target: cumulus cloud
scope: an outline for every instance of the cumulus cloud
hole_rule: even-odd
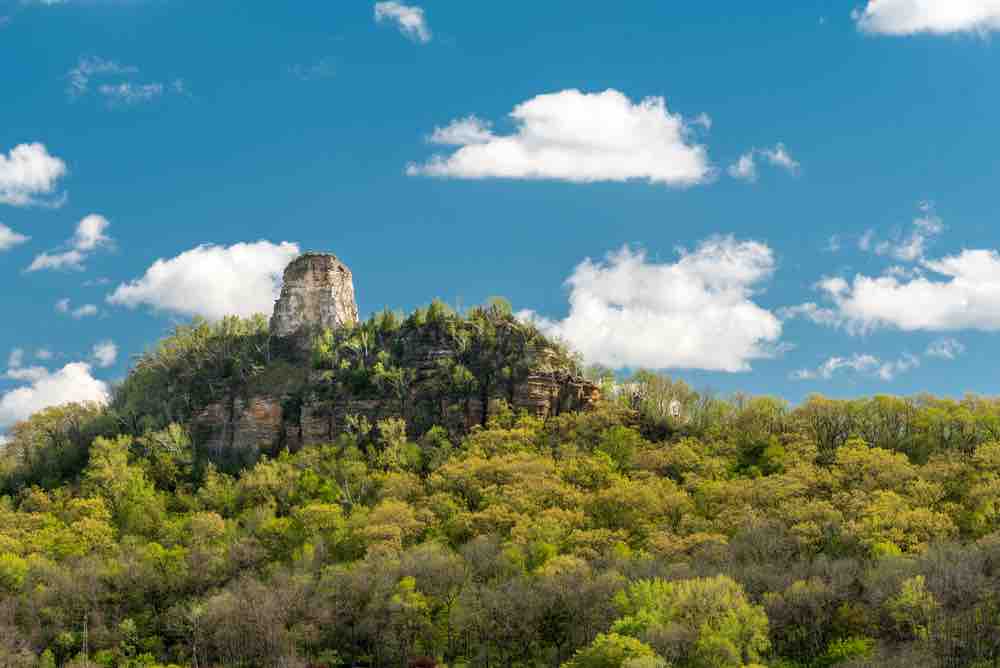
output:
[[[107,299],[108,303],[134,308],[142,305],[186,316],[201,316],[214,321],[228,315],[248,316],[255,313],[269,313],[279,292],[282,273],[287,264],[299,254],[299,246],[288,242],[274,244],[267,241],[240,243],[229,246],[202,245],[169,259],[159,259],[137,280],[119,286]]]
[[[1000,0],[869,0],[866,7],[853,13],[859,29],[867,33],[890,35],[911,35],[921,33],[939,34],[962,33],[985,33],[1000,29]]]
[[[932,275],[921,274],[908,277],[892,274],[874,277],[857,274],[851,282],[838,277],[822,280],[818,286],[834,306],[839,320],[853,333],[865,332],[884,327],[893,327],[907,331],[954,331],[968,329],[987,331],[1000,331],[1000,255],[994,250],[964,250],[959,254],[935,260],[922,259],[919,266]]]
[[[92,357],[96,362],[100,368],[106,368],[114,365],[117,360],[118,354],[118,347],[112,340],[106,340],[98,343],[92,348]]]
[[[15,348],[9,353],[7,366],[11,369],[22,367],[25,355],[25,351],[20,348]]]
[[[41,143],[18,144],[5,155],[0,151],[0,203],[21,207],[34,205],[59,206],[62,202],[61,198],[47,198],[55,193],[59,180],[67,174],[67,168],[64,161],[49,154],[47,148]]]
[[[49,407],[70,403],[87,402],[105,403],[109,399],[108,387],[105,383],[93,377],[91,373],[91,366],[83,362],[74,362],[66,365],[54,373],[38,367],[32,367],[28,370],[10,370],[8,376],[25,383],[0,395],[0,428],[7,428],[39,411]]]
[[[447,178],[480,179],[491,178],[560,180],[573,182],[622,181],[637,179],[672,186],[689,186],[706,182],[714,176],[705,147],[694,143],[690,124],[681,115],[669,113],[664,98],[653,97],[634,103],[621,92],[610,89],[600,93],[588,93],[572,90],[540,95],[518,105],[510,114],[517,128],[511,135],[493,133],[489,124],[473,116],[457,120],[443,128],[437,128],[429,139],[434,143],[460,147],[449,155],[435,155],[425,164],[410,164],[407,174]]]
[[[681,250],[675,263],[659,263],[649,260],[644,252],[624,247],[599,263],[588,259],[578,265],[568,280],[570,309],[566,319],[554,322],[527,311],[520,316],[534,321],[545,333],[563,339],[590,361],[613,367],[686,368],[736,372],[750,370],[750,361],[774,355],[782,328],[779,318],[752,301],[754,288],[771,276],[776,265],[771,249],[762,243],[723,237],[706,240],[693,251]]]
[[[47,361],[54,358],[54,353],[46,348],[41,348],[35,351],[35,358],[41,360]]]
[[[113,246],[113,240],[105,234],[110,224],[107,219],[100,215],[90,214],[79,222],[72,238],[63,246],[69,250],[58,252],[44,252],[35,257],[27,271],[31,272],[43,270],[72,270],[81,271],[85,268],[84,263],[91,254],[100,248]]]
[[[793,158],[783,144],[779,142],[773,148],[753,149],[743,155],[734,163],[728,167],[728,172],[733,178],[751,183],[756,182],[759,176],[759,171],[757,165],[757,157],[761,158],[770,165],[795,173],[800,169],[800,163]]]
[[[898,360],[884,361],[874,355],[857,353],[849,357],[831,357],[815,369],[801,369],[794,372],[791,377],[800,380],[830,380],[840,372],[846,371],[878,378],[884,381],[890,381],[900,375],[920,366],[920,359],[912,354],[904,353]]]
[[[376,2],[374,9],[374,14],[376,22],[390,21],[395,23],[402,34],[415,41],[422,43],[428,43],[432,36],[422,8],[418,6],[409,6],[399,2],[389,1],[385,2]]]
[[[82,219],[78,225],[72,242],[75,249],[84,252],[91,251],[101,246],[107,246],[112,244],[112,239],[105,234],[111,223],[101,215],[91,214]]]
[[[0,224],[0,252],[8,250],[16,246],[24,243],[31,239],[29,237],[18,233],[4,224]]]

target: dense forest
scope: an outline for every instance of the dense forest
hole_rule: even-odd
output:
[[[716,397],[661,374],[640,372],[625,380],[590,368],[605,397],[594,409],[541,419],[496,405],[485,424],[459,430],[445,415],[413,406],[401,417],[370,424],[358,418],[330,444],[268,453],[238,466],[200,448],[187,423],[196,409],[226,389],[294,382],[303,370],[270,356],[266,320],[228,320],[181,327],[138,360],[107,406],[71,405],[47,409],[15,427],[0,457],[0,654],[1,666],[420,666],[616,668],[1000,666],[1000,399],[881,396],[845,401],[813,396],[797,408],[772,397]],[[541,335],[496,303],[461,316],[435,305],[404,318],[390,314],[317,338],[310,372],[327,374],[332,402],[344,393],[407,395],[406,337],[458,337],[464,342],[441,393],[484,394],[523,373],[522,354]]]

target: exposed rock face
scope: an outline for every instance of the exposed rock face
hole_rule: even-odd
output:
[[[358,309],[355,299],[352,272],[335,255],[322,253],[306,253],[291,262],[285,270],[281,294],[275,305],[270,325],[272,335],[279,340],[284,340],[292,344],[292,348],[301,352],[309,346],[312,336],[325,329],[333,329],[358,323]]]
[[[195,418],[195,432],[202,446],[215,453],[238,452],[251,454],[276,446],[285,440],[284,411],[280,400],[270,396],[256,396],[247,400],[237,397],[208,405]]]
[[[196,416],[194,432],[202,446],[215,453],[241,453],[248,456],[286,446],[294,451],[304,446],[332,443],[344,430],[349,416],[365,417],[372,425],[383,418],[403,417],[403,408],[395,398],[371,399],[350,398],[338,401],[322,401],[311,395],[295,407],[285,406],[282,399],[271,396],[256,396],[246,400],[239,398],[210,404]],[[474,398],[451,406],[442,406],[441,414],[458,413],[466,430],[483,423],[498,400],[508,401],[511,407],[545,419],[569,411],[578,411],[591,409],[600,398],[600,390],[591,382],[562,372],[538,371],[515,387],[512,396],[492,396],[484,407],[482,400]],[[414,387],[412,401],[416,401],[422,391],[419,383]],[[316,378],[310,384],[314,387],[322,387],[323,380]],[[428,373],[422,382],[433,383],[433,373]]]

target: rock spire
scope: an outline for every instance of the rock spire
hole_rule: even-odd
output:
[[[324,330],[354,325],[358,322],[358,309],[355,298],[352,274],[349,268],[333,254],[309,252],[297,257],[285,268],[280,298],[276,301],[270,324],[272,336],[280,340],[290,340],[299,351],[308,350],[313,335]]]

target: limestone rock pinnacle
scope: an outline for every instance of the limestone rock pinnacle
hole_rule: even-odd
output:
[[[349,268],[334,255],[327,253],[305,253],[291,262],[285,269],[280,297],[276,302],[270,324],[272,336],[281,339],[300,339],[300,348],[309,344],[309,337],[325,329],[335,329],[356,324],[358,320],[358,309],[355,299],[352,274]]]

